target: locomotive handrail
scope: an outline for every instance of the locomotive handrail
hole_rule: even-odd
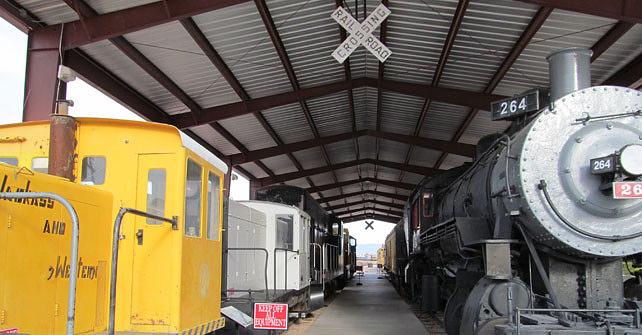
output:
[[[322,290],[325,291],[324,270],[324,265],[323,267],[324,259],[325,255],[324,257],[323,249],[322,245],[321,245],[317,243],[310,243],[313,247],[313,266],[316,272],[316,269],[317,264],[316,263],[316,247],[320,248],[319,249],[320,261],[320,273],[321,271],[318,281],[320,281],[322,285]]]
[[[273,270],[274,284],[273,282],[274,290],[274,296],[272,297],[276,298],[277,291],[276,276],[276,252],[279,251],[284,251],[284,259],[285,267],[284,290],[287,294],[288,266],[288,252],[290,252],[294,253],[298,255],[300,254],[298,250],[294,251],[295,250],[290,250],[286,248],[281,248],[275,247],[274,250],[275,260],[273,264]]]
[[[178,217],[174,216],[170,219],[131,208],[121,207],[115,219],[114,226],[112,248],[112,262],[111,266],[110,289],[109,321],[108,330],[108,335],[114,335],[115,327],[115,316],[116,294],[118,251],[120,236],[120,230],[123,218],[126,214],[130,213],[135,215],[169,223],[171,224],[173,230],[178,230]]]
[[[56,201],[65,207],[71,218],[72,222],[71,253],[70,257],[69,282],[66,333],[68,335],[74,335],[75,315],[75,307],[78,265],[79,224],[78,216],[74,208],[68,200],[57,194],[46,192],[1,192],[0,199],[51,199]]]
[[[227,248],[226,251],[263,251],[265,254],[264,276],[265,286],[265,291],[266,301],[269,301],[269,291],[268,278],[267,280],[269,254],[268,250],[266,248],[244,247],[233,247],[231,248]]]

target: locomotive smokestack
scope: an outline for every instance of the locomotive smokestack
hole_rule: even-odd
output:
[[[572,92],[586,88],[591,86],[590,69],[590,59],[592,55],[592,51],[584,48],[570,48],[558,51],[551,54],[547,57],[549,63],[550,95],[551,103],[564,96]]]

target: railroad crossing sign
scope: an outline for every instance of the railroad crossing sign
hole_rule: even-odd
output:
[[[375,222],[373,221],[369,221],[371,222],[365,221],[366,225],[365,231],[366,230],[370,229],[374,230],[374,227],[371,225]]]
[[[371,14],[361,23],[360,23],[348,12],[342,7],[338,7],[330,16],[341,25],[345,29],[349,32],[349,36],[341,44],[332,54],[339,63],[343,63],[361,44],[379,59],[380,62],[384,62],[391,55],[391,51],[378,39],[371,33],[390,15],[391,11],[384,5],[380,3]]]

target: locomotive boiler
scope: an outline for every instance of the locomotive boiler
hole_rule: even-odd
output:
[[[494,117],[513,120],[506,133],[483,138],[478,145],[478,155],[472,163],[424,179],[409,198],[402,223],[407,257],[403,268],[398,267],[393,278],[400,278],[404,291],[429,311],[444,310],[445,329],[451,334],[640,334],[640,272],[624,284],[623,269],[640,263],[642,248],[642,98],[640,91],[623,87],[607,86],[590,87],[590,51],[576,48],[561,51],[548,56],[551,86],[549,101],[542,89],[497,102],[492,107]]]

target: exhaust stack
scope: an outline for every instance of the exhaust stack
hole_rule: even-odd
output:
[[[547,57],[549,63],[550,97],[551,103],[564,96],[575,91],[590,87],[591,83],[590,70],[590,60],[592,55],[592,51],[584,48],[570,48],[558,51],[551,54]]]

